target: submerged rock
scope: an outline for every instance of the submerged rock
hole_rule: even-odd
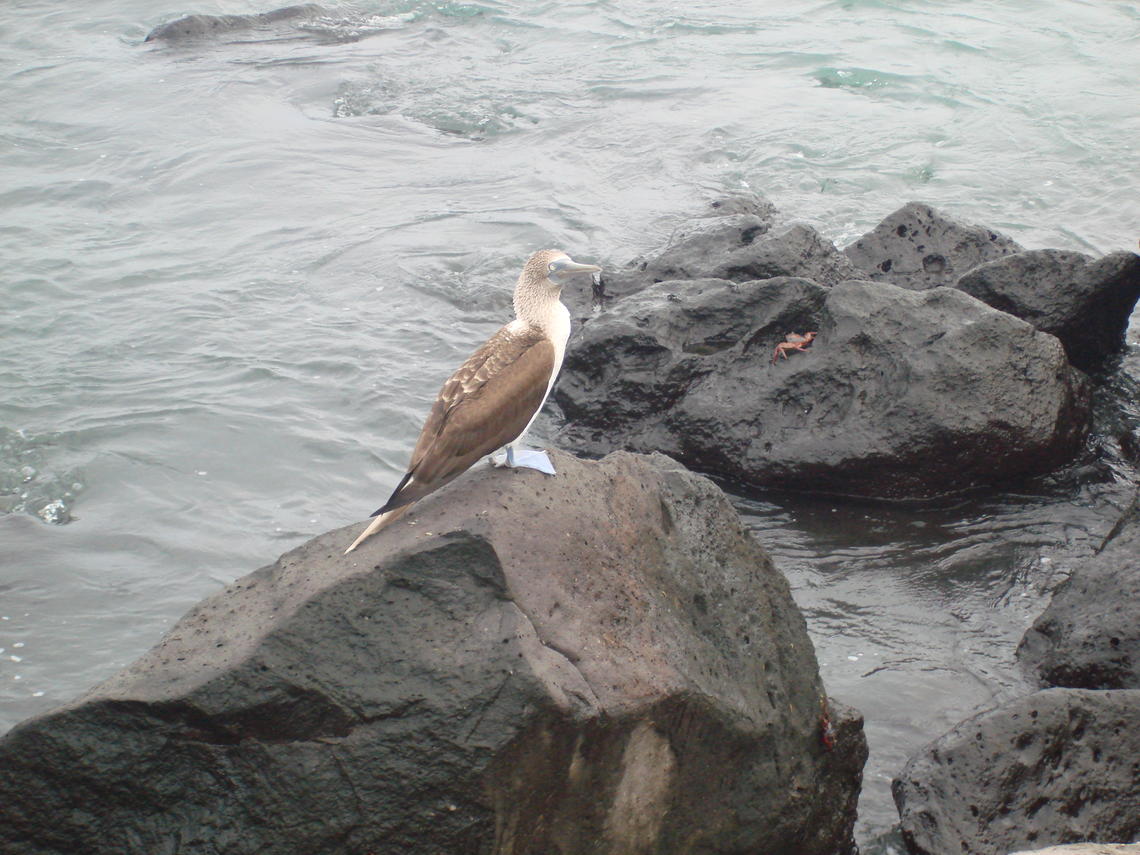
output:
[[[1117,252],[1096,260],[1082,253],[1053,250],[1041,250],[1019,253],[981,265],[960,278],[955,286],[994,307],[1032,323],[1036,328],[1054,335],[1062,342],[1071,363],[1085,371],[1093,371],[1103,367],[1105,360],[1123,349],[1130,316],[1140,294],[1140,257],[1131,252]]]
[[[1080,447],[1090,418],[1087,382],[1069,365],[1057,340],[952,288],[916,292],[882,283],[850,281],[828,288],[805,279],[783,277],[740,283],[711,279],[665,282],[619,300],[587,322],[569,350],[555,395],[567,420],[559,439],[572,448],[599,455],[618,447],[636,451],[664,450],[694,468],[748,487],[776,487],[884,498],[922,498],[1050,470],[1068,460]],[[773,349],[790,332],[819,331],[809,350],[773,364]]]
[[[1054,595],[1049,605],[1024,636],[1018,650],[1020,659],[1032,668],[1045,685],[1095,689],[1140,689],[1140,510],[1134,503],[1096,556],[1076,569]]]
[[[145,42],[156,41],[177,42],[254,28],[301,18],[312,18],[326,13],[320,5],[304,4],[285,7],[259,14],[219,15],[206,15],[200,14],[188,15],[154,28],[147,36]]]
[[[741,191],[727,194],[709,201],[703,212],[697,216],[706,218],[726,216],[736,214],[750,214],[759,217],[768,224],[769,228],[777,222],[779,216],[778,211],[773,203],[762,195],[748,191]]]
[[[954,284],[959,276],[983,263],[1022,251],[1022,247],[1010,238],[985,227],[960,223],[924,203],[911,202],[891,214],[870,232],[843,250],[847,257],[861,272],[862,277],[917,290]]]
[[[908,850],[917,855],[947,855],[964,852],[973,855],[1005,855],[1011,851],[1082,840],[1134,840],[1140,837],[1140,777],[1136,774],[1140,751],[1140,691],[1092,691],[1049,688],[963,722],[912,757],[892,787]]]
[[[779,852],[820,855],[848,852],[866,746],[856,712],[831,704],[833,734],[824,739],[827,707],[810,640],[787,585],[716,487],[665,457],[617,454],[593,463],[554,453],[558,477],[477,467],[350,555],[341,555],[359,527],[323,534],[198,605],[140,660],[75,702],[19,725],[0,741],[0,848],[6,853],[217,853],[565,853]]]

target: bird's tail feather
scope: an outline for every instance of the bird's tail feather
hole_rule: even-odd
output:
[[[367,527],[346,550],[344,554],[347,554],[353,551],[364,541],[375,533],[401,517],[412,507],[409,504],[381,514],[373,519]]]

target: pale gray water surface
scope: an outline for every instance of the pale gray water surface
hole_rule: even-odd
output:
[[[0,729],[69,699],[144,652],[193,602],[314,534],[366,516],[394,486],[429,400],[448,371],[509,313],[509,294],[518,265],[534,249],[557,245],[584,259],[617,264],[661,241],[680,217],[722,192],[753,187],[842,246],[910,198],[1000,229],[1026,245],[1100,252],[1135,247],[1140,228],[1136,141],[1140,136],[1140,7],[1128,2],[623,2],[332,2],[326,18],[171,46],[142,42],[149,29],[188,12],[231,14],[271,9],[247,0],[185,2],[8,0],[0,14],[0,257]],[[1025,690],[1011,651],[1050,587],[1105,534],[1136,473],[1106,442],[1107,471],[1083,486],[1054,486],[924,510],[862,508],[773,497],[741,501],[751,523],[789,576],[806,611],[831,693],[866,711],[872,748],[859,833],[872,852],[895,821],[886,783],[909,752],[973,711]]]

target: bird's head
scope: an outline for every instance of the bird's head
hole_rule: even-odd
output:
[[[550,290],[552,285],[556,295],[572,276],[579,275],[588,275],[598,272],[602,269],[595,265],[576,262],[562,250],[541,250],[531,255],[524,267],[520,282],[520,286],[525,282],[529,287]]]
[[[516,285],[513,302],[517,317],[539,327],[543,327],[554,306],[558,305],[563,286],[575,275],[590,275],[601,270],[599,266],[576,262],[561,250],[542,250],[533,254],[526,263]]]

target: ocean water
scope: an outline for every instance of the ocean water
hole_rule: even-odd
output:
[[[71,698],[141,655],[195,601],[317,533],[365,517],[393,488],[439,382],[510,313],[510,289],[523,258],[548,245],[612,267],[662,242],[679,221],[719,194],[752,188],[842,247],[911,198],[1002,231],[1029,248],[1055,247],[1097,254],[1136,247],[1140,231],[1140,7],[1137,3],[844,0],[837,2],[330,2],[316,21],[281,23],[173,45],[143,41],[150,29],[187,13],[242,14],[273,8],[246,0],[205,0],[195,5],[109,0],[77,4],[8,0],[0,14],[0,446],[0,731]],[[795,586],[832,694],[866,712],[871,751],[858,831],[866,853],[897,849],[888,783],[910,753],[969,714],[1030,689],[1012,650],[1056,583],[1098,544],[1134,491],[1138,476],[1119,439],[1136,433],[1140,348],[1133,325],[1131,350],[1101,403],[1100,434],[1083,469],[1031,486],[927,508],[864,507],[783,495],[739,497],[739,507]]]

